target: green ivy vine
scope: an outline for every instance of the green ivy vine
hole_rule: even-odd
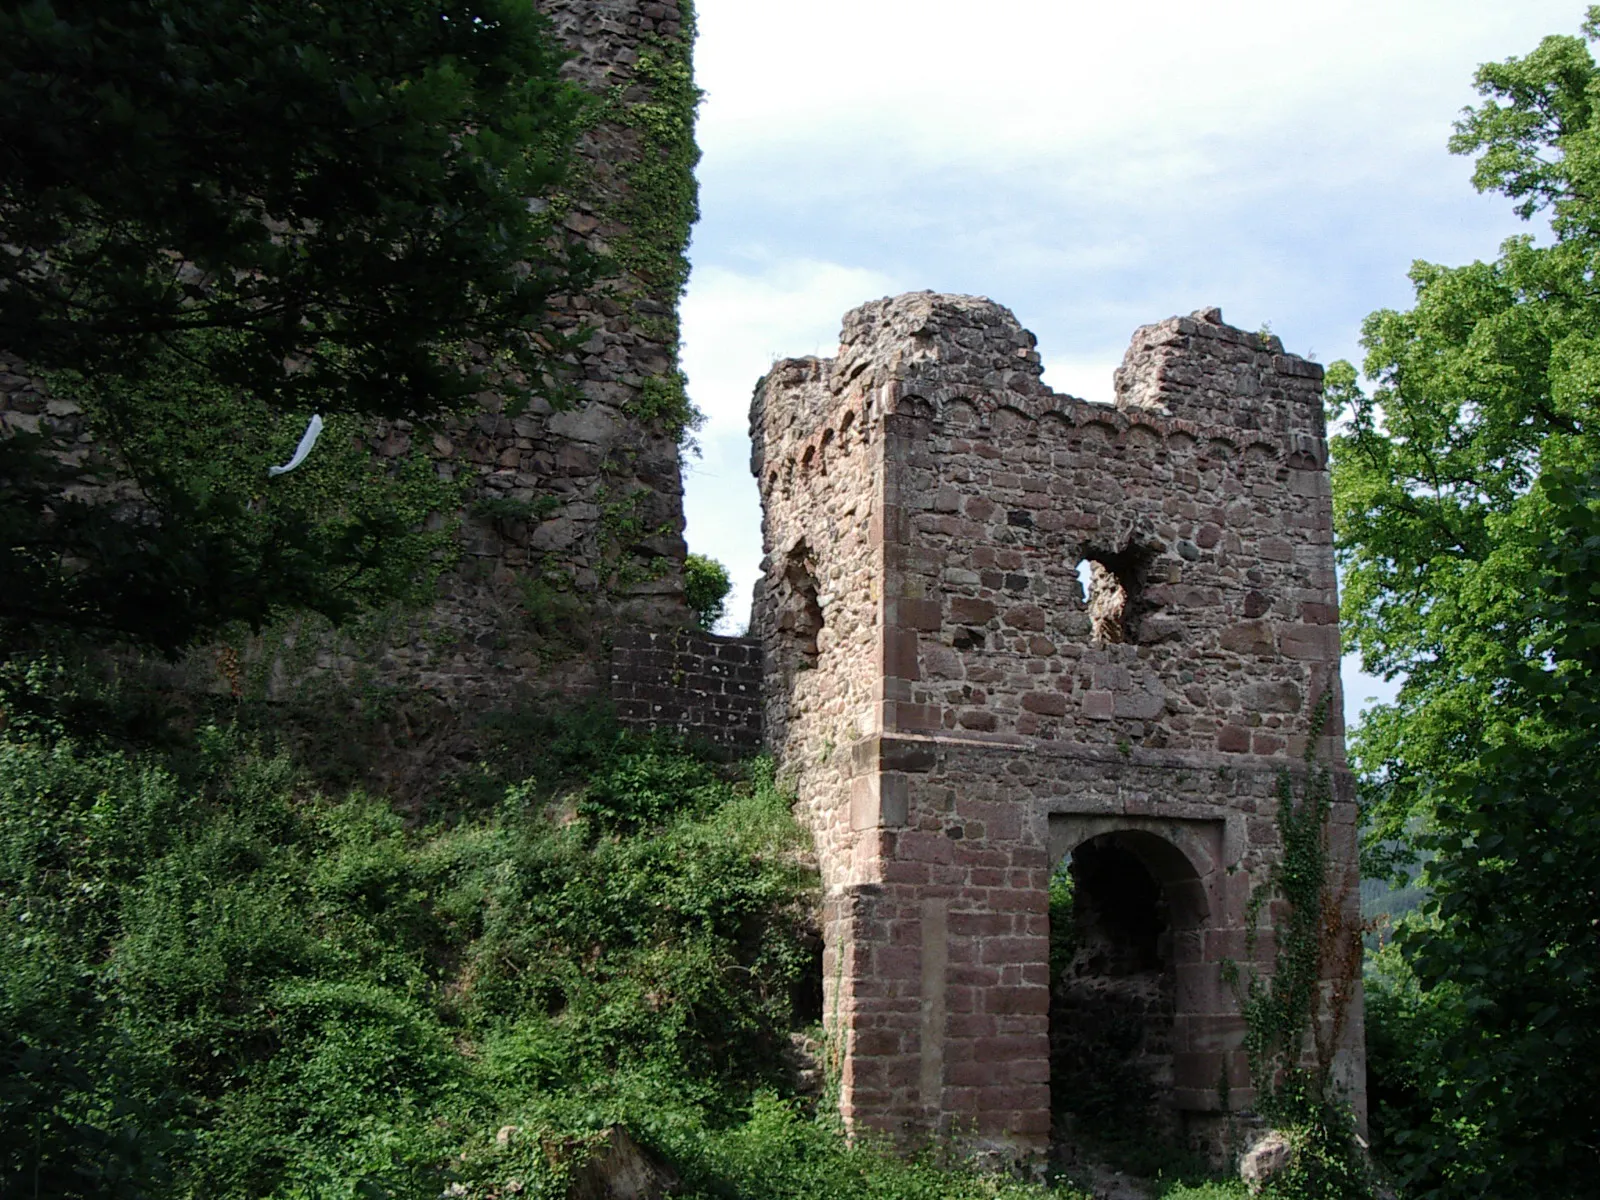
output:
[[[1279,774],[1276,820],[1283,852],[1266,881],[1254,888],[1246,911],[1247,949],[1253,956],[1264,911],[1274,915],[1275,954],[1271,975],[1241,972],[1236,962],[1223,963],[1224,977],[1237,995],[1246,1025],[1244,1041],[1259,1115],[1288,1136],[1292,1150],[1290,1166],[1267,1185],[1267,1193],[1288,1200],[1360,1200],[1372,1194],[1368,1168],[1357,1149],[1349,1109],[1335,1089],[1331,1068],[1346,1025],[1360,966],[1361,927],[1346,920],[1347,885],[1330,884],[1327,833],[1333,802],[1332,772],[1314,753],[1330,713],[1331,692],[1314,709],[1308,735],[1301,795],[1289,770]]]
[[[678,306],[689,279],[688,247],[692,226],[699,216],[698,189],[694,169],[701,155],[694,136],[695,116],[702,94],[694,82],[691,57],[695,19],[691,0],[680,0],[682,32],[676,39],[646,38],[635,63],[635,82],[648,90],[648,99],[628,103],[617,93],[610,107],[619,123],[637,132],[640,148],[627,175],[628,187],[613,216],[631,232],[613,248],[618,265],[643,285],[632,297],[632,322],[642,334],[677,349],[680,334]],[[705,419],[689,400],[682,371],[675,367],[664,374],[646,379],[627,409],[629,416],[657,428],[683,445]]]

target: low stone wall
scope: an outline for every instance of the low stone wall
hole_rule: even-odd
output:
[[[761,689],[763,668],[760,643],[757,639],[721,637],[690,630],[658,632],[631,630],[617,633],[612,650],[609,695],[624,724],[675,732],[745,753],[759,752],[763,739]]]

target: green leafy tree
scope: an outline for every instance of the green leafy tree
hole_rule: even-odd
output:
[[[687,603],[698,626],[705,631],[711,631],[725,614],[726,599],[732,587],[731,579],[725,566],[719,562],[706,556],[690,553],[685,560],[685,590]]]
[[[1370,711],[1354,738],[1354,756],[1364,776],[1374,846],[1401,844],[1434,851],[1424,876],[1432,894],[1422,916],[1401,927],[1397,941],[1424,992],[1449,989],[1459,1020],[1429,1022],[1417,1060],[1435,1064],[1429,1119],[1393,1133],[1389,1151],[1419,1196],[1600,1196],[1600,1109],[1592,1101],[1600,1069],[1600,801],[1592,782],[1600,773],[1600,343],[1600,73],[1583,38],[1548,37],[1532,55],[1482,67],[1476,80],[1486,100],[1461,118],[1451,149],[1477,156],[1476,185],[1516,199],[1520,215],[1547,214],[1554,238],[1508,240],[1496,261],[1454,268],[1414,265],[1415,307],[1372,314],[1364,325],[1366,392],[1348,363],[1329,370],[1330,396],[1346,425],[1334,445],[1334,484],[1347,636],[1369,671],[1404,679],[1396,703]],[[1600,9],[1591,9],[1583,32],[1600,37]]]
[[[344,451],[373,418],[428,420],[491,388],[513,399],[563,399],[560,360],[573,344],[548,326],[550,298],[579,290],[594,276],[595,259],[561,234],[554,197],[565,176],[588,101],[558,75],[562,54],[527,0],[292,0],[265,6],[241,0],[29,0],[0,8],[0,346],[87,411],[102,458],[27,435],[0,444],[0,645],[11,645],[25,629],[60,628],[98,640],[127,640],[169,652],[238,620],[257,626],[289,606],[341,617],[363,604],[410,591],[438,562],[441,538],[415,537],[423,514],[450,501],[417,461],[386,471]],[[312,412],[333,416],[321,467],[268,483],[265,466],[288,456]],[[95,486],[120,486],[117,503],[101,503]]]

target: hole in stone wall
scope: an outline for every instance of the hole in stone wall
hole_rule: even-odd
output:
[[[956,650],[963,651],[975,649],[983,649],[987,644],[987,636],[984,630],[971,627],[959,627],[953,635],[953,646]]]
[[[1089,612],[1092,636],[1096,641],[1112,643],[1136,642],[1144,579],[1153,555],[1139,548],[1131,547],[1123,551],[1107,552],[1086,548],[1076,567],[1082,599]]]
[[[1131,1129],[1174,1130],[1176,1117],[1171,1105],[1175,979],[1170,913],[1164,889],[1137,855],[1121,843],[1118,834],[1106,834],[1081,843],[1053,873],[1050,890],[1050,1022],[1052,1106],[1066,1135],[1113,1139]]]
[[[815,668],[819,654],[818,638],[823,626],[823,615],[818,596],[818,586],[812,570],[811,553],[803,540],[788,554],[783,575],[778,626],[787,644],[787,665],[792,671]]]

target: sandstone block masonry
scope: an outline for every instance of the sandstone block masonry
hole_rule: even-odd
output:
[[[715,636],[696,630],[654,631],[636,629],[617,632],[612,650],[609,695],[619,719],[629,725],[674,731],[682,736],[743,754],[753,754],[762,750],[762,660],[760,643],[753,639]]]
[[[1252,1103],[1238,1004],[1222,976],[1225,959],[1267,970],[1272,948],[1246,939],[1248,898],[1281,853],[1274,816],[1279,775],[1299,769],[1317,705],[1331,708],[1317,751],[1334,767],[1337,799],[1328,838],[1347,917],[1355,918],[1355,811],[1343,751],[1331,512],[1319,365],[1285,353],[1278,339],[1228,327],[1214,308],[1138,329],[1116,378],[1115,406],[1091,404],[1047,389],[1033,338],[1006,309],[980,298],[919,293],[869,303],[846,315],[838,356],[780,361],[757,387],[752,409],[753,469],[761,486],[766,562],[753,626],[764,647],[768,741],[797,781],[801,809],[816,834],[825,887],[825,1015],[843,1042],[840,1106],[846,1119],[912,1138],[952,1133],[1024,1152],[1042,1147],[1051,1131],[1047,881],[1063,859],[1138,863],[1156,897],[1145,953],[1170,982],[1169,1026],[1147,1040],[1163,1106],[1195,1141],[1213,1138],[1229,1110]],[[1336,1071],[1359,1112],[1365,1100],[1359,994],[1341,1031]]]

